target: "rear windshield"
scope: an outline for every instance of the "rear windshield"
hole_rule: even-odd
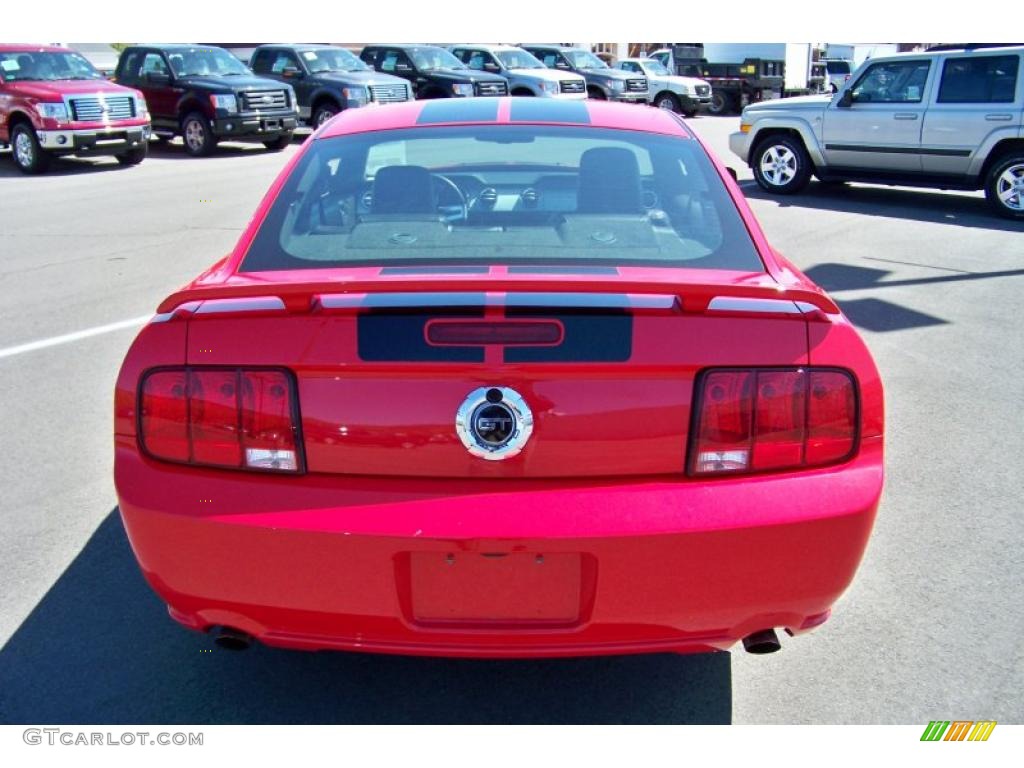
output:
[[[241,265],[241,272],[374,265],[643,265],[761,271],[765,268],[732,200],[702,147],[691,139],[632,131],[529,125],[489,125],[429,127],[373,132],[316,140],[305,152],[270,209]]]

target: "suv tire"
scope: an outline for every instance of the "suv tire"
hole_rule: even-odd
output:
[[[263,142],[264,146],[271,151],[282,151],[291,144],[293,136],[293,132],[287,132],[272,140]]]
[[[148,153],[148,142],[143,142],[140,146],[123,153],[116,156],[118,163],[127,166],[136,165],[142,162],[146,157]]]
[[[674,113],[678,113],[682,111],[680,102],[677,96],[670,92],[662,92],[657,95],[653,103],[654,106],[664,109]]]
[[[11,131],[10,140],[12,156],[19,170],[26,174],[39,174],[45,172],[49,166],[51,158],[41,147],[31,125],[24,122],[18,122]]]
[[[1002,157],[993,164],[985,180],[985,196],[990,207],[1001,216],[1016,220],[1024,220],[1024,152],[1017,151]]]
[[[217,144],[217,138],[213,135],[211,127],[206,117],[201,112],[191,112],[186,115],[182,121],[182,135],[186,152],[195,157],[206,156],[212,153]]]
[[[327,100],[319,103],[313,112],[311,121],[313,129],[315,130],[339,113],[341,112],[341,107],[334,101]]]
[[[750,160],[755,179],[761,188],[772,194],[794,194],[805,188],[810,180],[813,170],[811,161],[801,141],[791,136],[783,134],[774,134],[757,143]]]

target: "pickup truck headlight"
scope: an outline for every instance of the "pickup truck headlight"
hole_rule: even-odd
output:
[[[369,100],[369,96],[368,89],[364,87],[347,87],[342,89],[342,93],[349,107],[355,107],[364,106]]]
[[[542,91],[548,94],[555,95],[559,93],[559,83],[556,81],[549,82],[543,81],[539,84]]]
[[[211,94],[210,99],[211,103],[214,108],[226,111],[232,113],[237,111],[237,100],[235,95],[231,94]]]
[[[608,83],[609,88],[614,91],[620,91],[624,90],[625,86],[625,81],[621,80],[610,80]]]
[[[64,103],[53,103],[41,102],[37,104],[37,109],[40,115],[44,118],[52,119],[60,121],[68,121],[68,112]]]
[[[135,97],[136,109],[136,117],[148,119],[149,117],[148,106],[144,96],[138,95]]]
[[[472,84],[468,83],[456,83],[452,85],[452,92],[458,96],[474,96],[474,88]]]

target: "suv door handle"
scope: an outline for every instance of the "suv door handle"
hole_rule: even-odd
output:
[[[988,121],[1009,121],[1013,119],[1013,115],[1005,113],[997,113],[993,114],[987,114],[984,118]]]
[[[899,120],[918,120],[918,113],[894,113],[894,119]]]

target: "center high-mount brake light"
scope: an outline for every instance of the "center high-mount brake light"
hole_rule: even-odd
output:
[[[705,372],[701,379],[695,404],[696,417],[690,455],[689,472],[696,475],[742,473],[820,466],[847,460],[856,449],[858,408],[856,387],[851,374],[842,370],[806,367],[791,369],[716,369]]]
[[[203,367],[183,367],[157,370],[146,375],[141,383],[139,410],[139,438],[144,451],[155,458],[197,465],[278,472],[298,472],[302,470],[299,451],[297,405],[294,383],[289,373],[281,370]]]

